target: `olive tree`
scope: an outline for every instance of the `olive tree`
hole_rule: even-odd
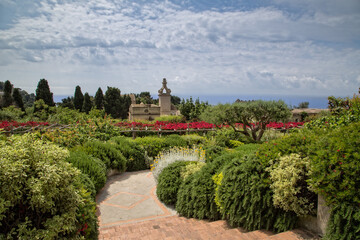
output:
[[[236,131],[257,142],[260,141],[266,129],[266,125],[271,122],[284,120],[288,119],[290,115],[290,111],[287,105],[282,101],[270,101],[256,100],[258,101],[242,102],[236,102],[232,104],[219,104],[205,109],[200,118],[205,121],[216,124],[226,124],[232,127]]]

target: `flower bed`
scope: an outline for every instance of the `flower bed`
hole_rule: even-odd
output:
[[[199,122],[183,123],[173,123],[162,121],[158,121],[154,123],[131,122],[120,122],[115,124],[115,126],[122,128],[128,129],[132,128],[140,130],[160,130],[158,129],[167,130],[176,130],[199,129],[210,129],[218,127],[229,127],[229,125],[217,125],[209,123],[203,121]],[[297,128],[302,126],[305,122],[289,122],[285,123],[277,122],[272,122],[266,125],[267,128],[276,129],[284,129]],[[239,123],[236,126],[241,129],[243,125]],[[255,125],[257,124],[252,124]]]
[[[1,122],[0,123],[0,129],[4,129],[4,130],[8,131],[15,128],[22,127],[28,127],[45,126],[49,126],[49,123],[47,122],[39,122],[29,121],[24,123],[13,121],[9,122],[7,121],[3,121]]]

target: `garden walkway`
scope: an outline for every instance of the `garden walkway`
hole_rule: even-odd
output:
[[[112,239],[124,239],[128,240],[133,239],[217,239],[238,239],[242,240],[263,239],[284,240],[311,239],[311,236],[299,230],[290,231],[274,235],[270,232],[266,231],[262,231],[246,232],[239,228],[230,228],[225,221],[220,221],[210,222],[202,220],[190,219],[178,216],[175,210],[164,205],[156,198],[156,183],[150,171],[129,172],[123,173],[109,178],[107,183],[97,196],[98,214],[100,229],[99,240]]]

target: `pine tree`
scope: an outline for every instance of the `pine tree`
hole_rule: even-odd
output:
[[[74,105],[75,109],[80,110],[81,112],[83,104],[84,100],[84,97],[81,90],[80,86],[76,86],[74,96]]]
[[[15,88],[13,91],[13,92],[12,96],[17,107],[18,107],[23,111],[25,111],[23,100],[21,95],[20,92],[19,88]]]
[[[53,94],[50,90],[48,83],[49,82],[45,79],[41,79],[38,84],[36,91],[36,97],[35,99],[36,101],[42,99],[46,105],[51,106],[55,106],[55,104],[53,98]]]
[[[4,93],[2,97],[2,107],[8,107],[13,104],[13,102],[12,91],[13,87],[10,81],[8,80],[7,80],[4,85]]]
[[[92,104],[89,94],[86,92],[84,96],[83,106],[82,107],[82,111],[87,113],[88,114],[92,107]]]
[[[95,104],[96,108],[100,110],[104,108],[104,97],[102,89],[99,87],[96,93],[95,98]]]

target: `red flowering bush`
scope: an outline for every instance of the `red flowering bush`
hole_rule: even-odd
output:
[[[227,125],[217,125],[203,121],[199,122],[181,123],[174,123],[163,121],[157,121],[154,123],[132,122],[121,122],[114,124],[115,126],[126,129],[132,129],[130,128],[141,130],[146,130],[144,129],[153,130],[177,130],[198,129],[211,129],[219,127],[219,128],[223,127],[227,128],[231,126]],[[265,126],[268,128],[275,129],[283,129],[298,128],[300,127],[305,123],[301,122],[290,122],[286,123],[276,122],[271,122]],[[242,128],[243,124],[237,123],[236,125],[238,128]],[[257,126],[257,123],[251,123],[252,126]]]
[[[15,128],[22,127],[30,127],[43,126],[47,126],[50,124],[47,122],[38,122],[30,121],[23,123],[15,121],[3,121],[1,122],[0,123],[0,129],[3,129],[7,131],[11,130]]]

